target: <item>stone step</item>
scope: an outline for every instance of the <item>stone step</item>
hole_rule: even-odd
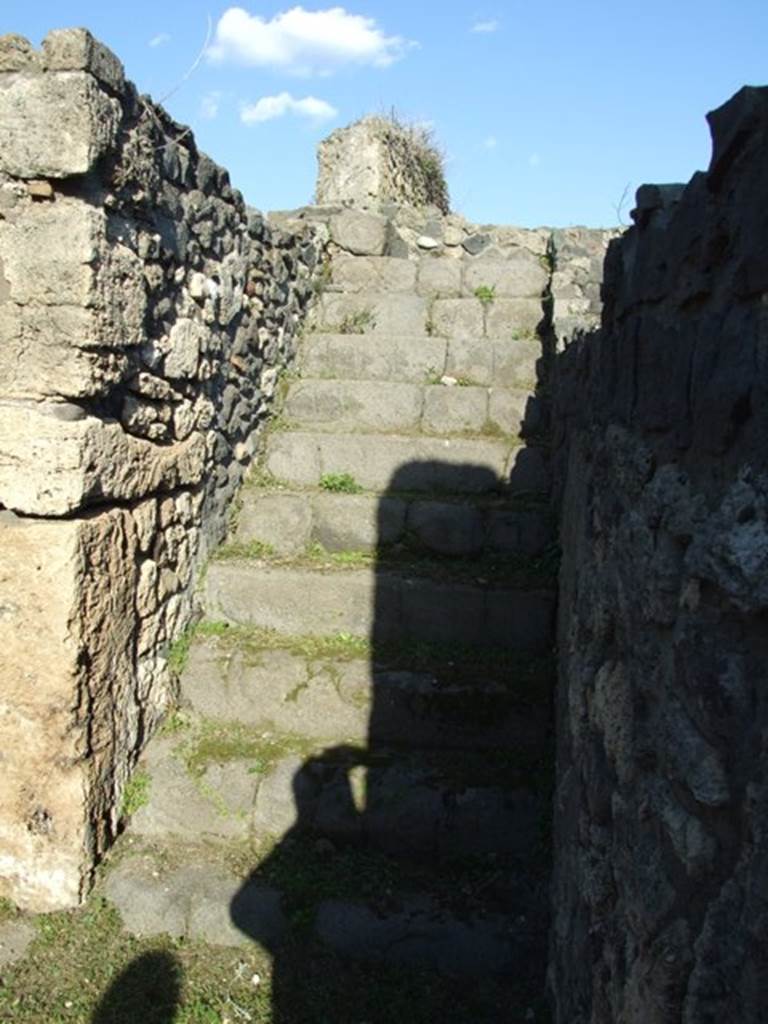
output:
[[[389,294],[385,292],[364,292],[353,294],[325,292],[310,312],[308,325],[319,331],[354,335],[373,334],[427,335],[428,303],[425,298],[412,294]]]
[[[374,644],[398,639],[458,645],[487,644],[510,650],[538,651],[551,645],[554,599],[552,590],[527,590],[439,580],[395,570],[376,571],[375,567],[352,568],[331,572],[320,569],[273,566],[257,561],[212,562],[203,584],[207,619],[273,630],[286,635],[332,635],[340,633],[371,639]]]
[[[280,761],[258,781],[254,799],[253,822],[256,836],[281,837],[293,829],[327,837],[338,842],[351,842],[395,856],[448,860],[493,854],[524,860],[536,846],[541,815],[546,812],[547,801],[525,786],[472,785],[460,780],[461,763],[453,753],[454,779],[430,764],[425,754],[415,758],[375,759],[368,765],[338,760],[330,750],[310,759],[290,756]],[[364,759],[371,760],[371,749],[363,752]]]
[[[487,552],[532,558],[539,555],[552,540],[553,528],[547,504],[530,505],[475,499],[454,502],[408,496],[361,494],[338,494],[321,491],[273,491],[247,487],[241,491],[241,506],[233,539],[236,544],[264,544],[278,555],[298,555],[317,543],[329,552],[352,551],[370,551],[406,544],[417,552],[464,557]]]
[[[181,700],[198,716],[262,731],[270,730],[297,735],[322,744],[344,743],[469,750],[504,748],[522,761],[544,757],[549,744],[549,716],[546,698],[532,703],[524,672],[519,683],[507,669],[479,678],[470,672],[458,681],[448,667],[437,662],[434,671],[411,671],[374,665],[366,657],[340,660],[288,650],[259,648],[224,637],[198,639],[193,643],[181,682]]]
[[[281,431],[270,434],[265,447],[263,467],[276,480],[299,486],[319,486],[324,477],[348,473],[364,490],[381,491],[391,490],[474,494],[498,491],[503,485],[515,451],[509,442],[496,439],[435,438],[380,434],[359,434],[355,435],[293,431]]]
[[[546,957],[546,916],[532,922],[522,914],[513,920],[504,914],[459,915],[427,899],[405,901],[402,909],[383,913],[377,908],[349,901],[327,900],[320,903],[315,921],[315,930],[321,941],[346,957],[367,962],[379,962],[413,968],[432,968],[448,974],[478,977],[498,974],[508,977],[520,972],[522,964],[537,958],[539,962],[525,969],[528,984],[535,978],[541,985],[541,966]]]
[[[478,289],[493,291],[494,301],[507,298],[533,298],[540,303],[549,279],[549,268],[544,265],[540,256],[525,250],[518,250],[508,258],[453,259],[443,257],[427,256],[414,260],[383,256],[355,256],[339,253],[333,257],[329,288],[349,294],[361,292],[413,293],[430,298],[474,298]]]
[[[344,958],[389,964],[459,976],[522,976],[515,989],[534,995],[543,985],[547,925],[546,886],[533,882],[515,908],[491,908],[483,901],[464,898],[454,889],[449,899],[429,891],[392,891],[382,878],[378,892],[366,899],[338,894],[334,899],[327,896],[328,857],[293,843],[301,873],[316,875],[319,893],[300,893],[300,904],[316,937]],[[296,906],[297,893],[276,887],[272,862],[284,857],[282,848],[265,863],[257,864],[246,877],[224,864],[219,854],[204,847],[186,847],[184,861],[179,865],[179,852],[172,844],[158,848],[124,849],[121,858],[109,867],[100,891],[119,912],[126,930],[138,939],[166,934],[177,939],[236,949],[255,943],[274,953],[279,964],[280,951],[299,929],[290,910]],[[360,858],[354,865],[366,880],[383,868],[379,859],[367,868]],[[490,870],[484,873],[492,882],[495,872]]]
[[[423,385],[397,382],[339,381],[324,379],[304,379],[290,383],[282,411],[291,424],[298,427],[340,431],[421,432],[433,435],[472,434],[519,435],[523,429],[530,393],[523,390],[472,386],[450,387],[438,384]]]
[[[271,433],[267,439],[261,466],[275,482],[298,487],[316,487],[328,484],[331,478],[343,475],[364,490],[395,493],[414,492],[472,495],[504,492],[509,495],[544,495],[549,491],[550,479],[546,452],[538,447],[513,446],[508,440],[486,438],[438,437],[379,434],[344,434],[284,430]]]
[[[445,375],[477,385],[532,390],[537,379],[537,363],[542,357],[542,344],[537,338],[469,338],[448,340],[444,338],[408,335],[403,332],[392,334],[378,332],[375,336],[370,334],[356,335],[320,333],[309,334],[302,341],[298,359],[298,366],[303,376],[317,378],[372,380],[420,383],[439,379]]]
[[[315,753],[291,754],[264,765],[256,756],[211,761],[194,773],[185,761],[183,745],[172,738],[159,738],[149,745],[142,767],[148,774],[147,801],[131,818],[131,834],[152,841],[232,841],[250,838],[259,843],[303,832],[397,856],[446,860],[492,855],[523,860],[533,854],[548,803],[546,796],[524,784],[519,773],[516,783],[496,784],[485,781],[487,754],[482,761],[451,751],[449,763],[438,755],[432,762],[426,752],[409,757],[385,749],[340,747]]]
[[[321,297],[311,313],[309,326],[320,331],[348,334],[393,334],[436,335],[448,338],[501,338],[510,340],[535,336],[544,318],[541,297],[496,298],[485,303],[472,295],[452,298],[431,298],[406,292],[399,294],[376,291],[354,293],[327,291]]]

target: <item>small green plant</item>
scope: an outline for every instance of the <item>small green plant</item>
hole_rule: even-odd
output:
[[[163,721],[158,734],[165,737],[177,735],[189,728],[189,721],[183,712],[176,710],[172,710]]]
[[[355,494],[363,492],[363,487],[359,485],[351,474],[347,473],[330,473],[322,475],[319,481],[319,485],[321,489],[335,493]]]
[[[490,305],[495,299],[495,286],[483,285],[479,285],[474,292],[474,296],[484,305]]]
[[[514,329],[511,333],[511,340],[531,340],[536,338],[536,331],[529,329]]]
[[[215,553],[214,557],[216,561],[226,561],[240,559],[263,559],[275,555],[275,550],[272,544],[257,540],[253,540],[248,542],[234,542],[221,546]]]
[[[341,321],[338,327],[339,334],[363,334],[368,330],[372,330],[375,326],[375,317],[373,311],[369,309],[362,309],[356,312],[347,314]]]
[[[167,658],[168,667],[171,673],[176,677],[180,677],[184,670],[188,659],[191,642],[195,632],[195,625],[186,628],[177,638],[170,647]]]
[[[149,799],[150,777],[145,771],[140,770],[135,772],[126,783],[124,788],[120,816],[129,817],[147,804]]]
[[[375,557],[371,552],[356,550],[334,551],[328,551],[320,543],[314,543],[307,549],[307,556],[314,561],[321,561],[327,564],[344,567],[354,567],[371,565]]]

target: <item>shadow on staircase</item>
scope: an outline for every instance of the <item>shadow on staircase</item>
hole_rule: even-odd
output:
[[[293,776],[294,823],[253,871],[231,901],[231,920],[239,931],[268,949],[273,957],[272,1024],[375,1024],[445,1022],[545,1021],[544,978],[547,954],[550,791],[553,768],[551,708],[554,583],[550,535],[540,527],[548,512],[541,464],[521,449],[508,484],[486,466],[415,460],[397,469],[380,501],[371,620],[367,743],[338,743],[306,758]],[[263,923],[263,894],[281,882],[288,926],[282,933]],[[392,503],[404,503],[406,528],[392,540]]]

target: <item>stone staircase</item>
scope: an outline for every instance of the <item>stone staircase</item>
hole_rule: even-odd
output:
[[[162,932],[222,945],[256,941],[273,955],[275,1021],[322,1021],[311,963],[330,956],[325,985],[343,1000],[354,987],[347,974],[360,969],[418,972],[412,1020],[544,1021],[543,978],[546,961],[554,558],[547,503],[546,406],[541,398],[542,344],[536,334],[547,279],[534,245],[496,259],[424,255],[419,260],[338,252],[293,376],[283,383],[282,413],[267,434],[258,470],[244,489],[230,542],[209,566],[201,589],[205,616],[192,641],[181,680],[181,709],[146,753],[149,801],[132,815],[126,851],[107,875],[106,890],[136,934]],[[328,1020],[390,1020],[349,1007]],[[494,297],[482,303],[473,293],[483,285]]]

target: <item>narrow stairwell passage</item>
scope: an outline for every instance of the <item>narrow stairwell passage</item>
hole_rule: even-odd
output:
[[[317,328],[303,343],[296,377],[287,382],[281,416],[267,437],[259,470],[244,491],[232,541],[208,568],[204,586],[206,618],[197,631],[182,680],[182,713],[150,749],[151,799],[131,821],[132,850],[108,877],[107,890],[130,928],[163,930],[216,945],[255,943],[270,954],[271,1016],[273,1022],[544,1021],[552,745],[550,712],[555,565],[547,503],[546,410],[541,398],[542,345],[529,326],[541,319],[541,296],[521,296],[495,320],[472,293],[437,299],[428,286],[438,261],[343,256],[319,307]],[[394,290],[350,291],[350,283],[391,281]]]

